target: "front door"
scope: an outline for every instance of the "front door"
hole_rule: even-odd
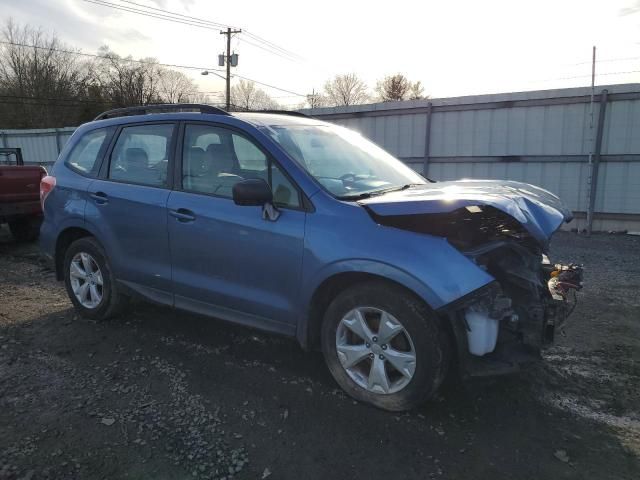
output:
[[[305,219],[299,191],[271,158],[248,137],[235,129],[207,124],[187,124],[185,128],[182,152],[182,190],[173,191],[168,199],[169,233],[176,306],[267,329],[290,333],[295,331],[295,302],[299,289],[302,261]],[[235,183],[246,178],[262,178],[269,182],[274,192],[274,202],[282,213],[276,221],[263,219],[261,207],[235,205],[232,199],[232,188]]]

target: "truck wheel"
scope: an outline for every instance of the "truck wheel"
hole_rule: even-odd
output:
[[[17,242],[28,242],[35,241],[39,235],[40,221],[33,218],[20,218],[15,220],[8,222],[12,235]]]
[[[446,336],[442,334],[437,319],[427,306],[405,290],[390,283],[375,281],[354,286],[344,291],[333,300],[325,313],[321,332],[322,348],[326,363],[338,384],[352,397],[385,410],[400,411],[411,409],[426,401],[439,387],[446,372],[447,360]]]
[[[67,292],[77,311],[84,317],[96,320],[105,320],[118,314],[126,305],[128,298],[118,291],[116,282],[103,248],[93,237],[84,237],[73,242],[66,251],[64,261],[64,279]]]

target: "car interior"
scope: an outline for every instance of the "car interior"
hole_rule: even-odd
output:
[[[238,135],[219,129],[215,134],[208,130],[194,130],[195,135],[185,135],[183,162],[183,186],[186,190],[228,197],[232,197],[232,188],[237,182],[247,179],[262,179],[271,184],[276,205],[297,207],[299,203],[297,192],[279,168],[271,163],[265,154],[249,141]]]

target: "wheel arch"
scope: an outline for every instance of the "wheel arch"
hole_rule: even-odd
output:
[[[298,330],[298,339],[304,349],[319,349],[321,327],[325,311],[331,302],[338,293],[357,284],[373,281],[383,282],[405,291],[431,311],[435,311],[433,307],[416,289],[410,287],[396,278],[369,271],[342,271],[327,277],[315,288],[308,303],[306,318]]]
[[[64,280],[63,267],[65,253],[71,244],[78,239],[88,237],[96,237],[88,229],[78,226],[70,226],[61,231],[56,240],[54,261],[55,259],[55,271],[57,280]]]

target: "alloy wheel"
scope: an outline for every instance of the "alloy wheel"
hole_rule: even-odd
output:
[[[408,332],[394,316],[383,310],[373,307],[357,307],[348,312],[341,320],[336,331],[336,349],[341,365],[356,384],[370,392],[378,394],[393,394],[407,386],[413,377],[416,369],[416,354],[413,342]]]
[[[102,300],[103,296],[103,278],[102,273],[95,259],[89,254],[85,252],[78,252],[72,259],[70,263],[70,279],[71,287],[76,298],[83,307],[90,309],[96,308]]]

